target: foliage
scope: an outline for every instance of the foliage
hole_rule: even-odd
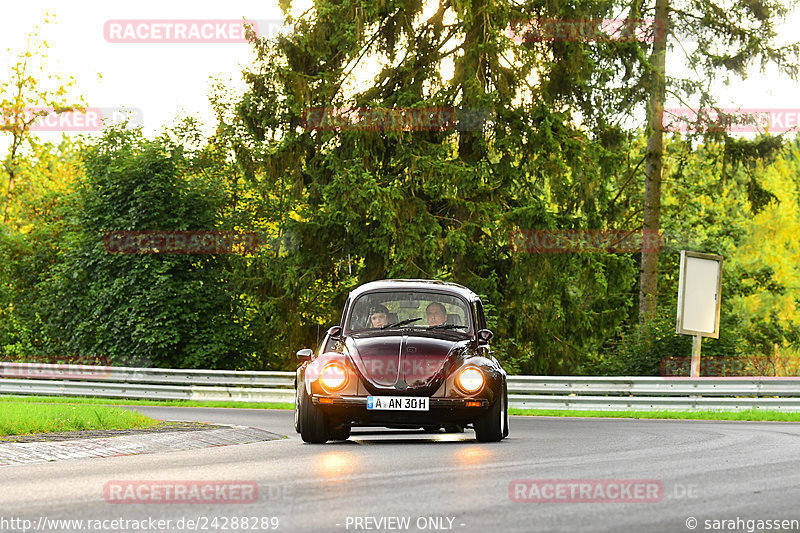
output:
[[[31,153],[20,160],[17,168],[18,184],[8,224],[0,223],[0,336],[0,353],[19,360],[50,359],[56,354],[48,353],[48,340],[43,331],[42,302],[44,298],[39,286],[46,279],[48,270],[61,261],[62,255],[67,247],[64,237],[73,189],[81,170],[80,146],[66,139],[56,146],[50,143],[40,143],[32,139],[30,143]]]
[[[46,61],[49,44],[41,38],[42,27],[37,27],[28,34],[25,50],[16,51],[16,61],[12,64],[8,78],[0,81],[0,132],[9,134],[11,138],[9,151],[2,163],[2,168],[5,178],[0,186],[3,202],[3,224],[8,223],[13,210],[17,184],[20,180],[19,174],[24,163],[20,158],[27,142],[31,140],[31,129],[35,122],[42,117],[54,112],[61,113],[83,108],[83,100],[79,98],[72,98],[69,93],[76,81],[70,76],[66,81],[60,76],[46,73]],[[45,19],[45,23],[51,22],[49,14]]]
[[[218,206],[224,198],[216,182],[205,177],[198,160],[164,138],[145,140],[137,130],[115,128],[106,131],[102,138],[88,147],[85,156],[85,177],[80,181],[70,234],[66,236],[70,246],[62,263],[56,265],[42,290],[47,291],[48,335],[59,342],[50,345],[63,353],[78,353],[107,358],[116,365],[173,367],[234,368],[250,349],[247,329],[242,325],[240,305],[228,282],[231,267],[224,256],[114,254],[107,251],[103,239],[106,232],[121,230],[207,230],[216,228]]]
[[[260,197],[265,216],[297,246],[288,254],[252,264],[262,284],[260,298],[285,325],[273,331],[271,349],[287,367],[293,365],[286,347],[313,343],[314,325],[336,323],[345,292],[361,282],[390,277],[445,279],[465,284],[485,296],[498,344],[498,355],[510,366],[524,372],[565,372],[620,328],[632,306],[634,259],[625,255],[546,256],[516,253],[508,246],[514,230],[622,227],[632,167],[625,158],[625,137],[599,143],[576,127],[558,94],[562,86],[546,80],[563,72],[563,64],[543,60],[539,50],[514,45],[505,33],[506,23],[525,14],[503,3],[442,4],[426,21],[421,2],[349,2],[343,6],[320,0],[312,13],[295,20],[292,38],[254,41],[259,61],[244,74],[251,90],[235,106],[217,101],[223,121],[216,143],[230,146],[245,178],[243,186]],[[345,107],[380,109],[460,108],[491,118],[472,128],[417,131],[397,127],[321,129],[302,127],[310,110]],[[384,67],[363,91],[350,90],[355,70],[374,59]],[[450,61],[454,68],[451,80],[441,75]],[[531,86],[534,69],[543,82]]]
[[[794,375],[798,373],[798,320],[794,311],[800,295],[794,280],[798,279],[796,240],[800,215],[797,205],[798,191],[796,178],[800,156],[797,139],[767,159],[753,160],[744,165],[737,164],[726,143],[708,143],[694,147],[677,137],[668,145],[666,164],[670,171],[664,190],[665,247],[661,255],[659,269],[663,272],[660,292],[659,315],[651,324],[641,329],[632,328],[616,340],[610,340],[603,351],[579,371],[586,374],[639,375],[658,375],[660,362],[669,357],[691,357],[691,338],[675,334],[675,314],[678,285],[679,253],[681,249],[721,254],[724,258],[720,331],[720,340],[704,339],[701,354],[705,360],[724,359],[726,368],[745,375]],[[772,200],[763,206],[753,199],[747,186],[753,179],[762,184]],[[770,140],[754,139],[750,144],[767,144]]]
[[[214,368],[292,369],[296,349],[316,344],[327,327],[337,323],[347,292],[361,283],[382,278],[434,278],[462,283],[482,295],[498,358],[511,372],[533,374],[657,374],[663,358],[689,355],[691,340],[673,333],[678,251],[685,248],[724,255],[722,338],[704,343],[703,354],[746,360],[749,368],[791,374],[800,331],[794,311],[797,300],[797,182],[800,148],[778,136],[738,139],[717,132],[701,140],[676,135],[667,139],[661,216],[668,245],[659,256],[660,296],[656,321],[639,330],[635,325],[639,253],[525,253],[511,245],[512,235],[526,230],[640,230],[648,131],[629,124],[649,95],[650,44],[622,40],[513,42],[505,32],[512,21],[532,18],[577,20],[610,17],[623,5],[615,2],[522,4],[481,0],[427,4],[414,0],[316,2],[310,11],[289,20],[294,32],[271,41],[252,37],[257,59],[243,74],[249,90],[242,97],[230,97],[218,86],[212,99],[220,122],[214,135],[205,139],[190,119],[150,141],[134,130],[111,128],[97,141],[40,144],[18,120],[12,132],[28,149],[10,152],[3,167],[6,221],[0,225],[0,356],[17,359],[77,356],[116,364]],[[267,243],[255,254],[229,256],[107,254],[102,238],[108,230],[256,230]],[[718,24],[704,17],[696,28],[706,39],[755,17],[765,22],[758,28],[731,34],[728,48],[698,47],[695,60],[713,75],[719,67],[737,72],[758,56],[783,62],[797,50],[769,48],[776,5],[755,2],[745,6],[742,21],[721,17]],[[390,121],[374,127],[309,126],[311,111],[345,109],[456,111],[456,127],[407,128]],[[39,97],[53,105],[67,105],[64,86],[49,94],[27,70],[28,55],[21,55],[9,88],[23,88],[27,100],[4,103],[23,107]],[[672,10],[676,21],[719,9],[709,2]],[[685,96],[702,92],[704,80],[670,80]],[[637,19],[647,14],[645,5],[624,4],[622,11]]]

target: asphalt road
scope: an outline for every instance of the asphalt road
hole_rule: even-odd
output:
[[[553,532],[611,531],[615,532],[750,531],[800,531],[800,524],[771,522],[782,519],[800,521],[800,424],[511,417],[509,438],[499,443],[483,444],[473,441],[474,433],[427,435],[416,432],[357,430],[348,442],[307,445],[292,430],[292,412],[190,408],[136,407],[138,411],[161,419],[190,420],[250,426],[288,435],[285,440],[157,454],[66,461],[0,468],[0,531],[23,531],[23,526],[44,531],[220,531],[352,532],[359,531]],[[198,481],[217,487],[211,503],[166,502],[162,491],[159,502],[153,502],[155,492],[136,495],[148,503],[120,503],[122,491],[144,481],[150,489],[166,480],[186,487]],[[81,526],[53,523],[56,519],[85,520]],[[581,497],[613,501],[575,502]],[[550,501],[513,501],[538,497]],[[112,520],[142,520],[137,524]],[[218,489],[226,483],[231,492]]]

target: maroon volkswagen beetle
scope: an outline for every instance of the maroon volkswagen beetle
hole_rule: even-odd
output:
[[[302,361],[296,376],[295,428],[305,442],[318,443],[349,438],[352,426],[404,428],[421,428],[428,431],[459,431],[472,426],[478,441],[499,441],[508,435],[506,373],[495,358],[489,344],[493,334],[488,330],[480,297],[465,287],[452,283],[424,280],[385,280],[364,284],[351,292],[345,304],[341,324],[330,328],[317,351],[302,349],[296,353]]]

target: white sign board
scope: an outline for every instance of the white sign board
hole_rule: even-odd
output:
[[[715,338],[719,338],[719,319],[722,264],[723,258],[717,255],[685,251],[681,251],[677,320],[676,333]]]

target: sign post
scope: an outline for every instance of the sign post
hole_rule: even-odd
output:
[[[701,344],[702,337],[719,338],[720,303],[722,268],[723,258],[718,255],[693,252],[682,250],[681,254],[676,333],[693,335],[693,346],[691,364],[691,377],[699,377]]]
[[[701,344],[702,336],[696,334],[693,338],[693,346],[691,359],[690,376],[693,377],[699,377],[700,354],[701,350]]]

